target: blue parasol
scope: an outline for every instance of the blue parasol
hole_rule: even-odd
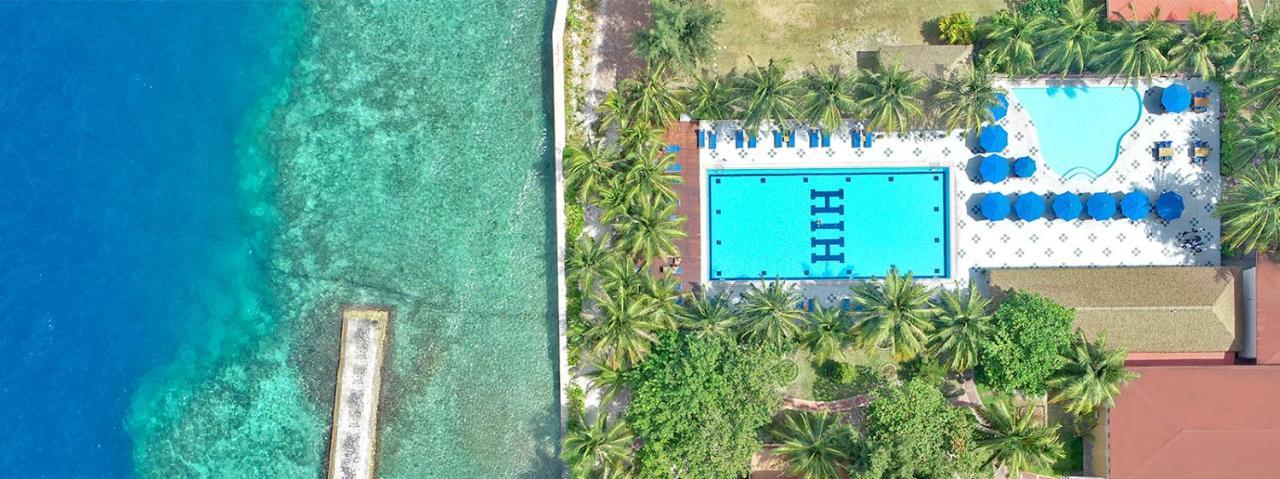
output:
[[[1053,211],[1058,218],[1064,220],[1074,220],[1080,217],[1083,207],[1079,196],[1075,193],[1067,192],[1056,196],[1053,201]]]
[[[1107,192],[1098,192],[1091,194],[1086,203],[1088,213],[1094,220],[1108,220],[1115,216],[1117,204],[1113,196]]]
[[[992,183],[999,183],[1008,177],[1010,169],[1009,163],[1007,159],[1000,155],[990,155],[983,158],[979,166],[979,172],[983,180]]]
[[[1026,221],[1030,221],[1041,218],[1045,210],[1045,200],[1041,195],[1034,193],[1025,193],[1018,196],[1014,205],[1014,209],[1020,219]]]
[[[1183,199],[1178,193],[1170,191],[1162,193],[1157,199],[1155,203],[1155,209],[1158,216],[1167,221],[1175,220],[1181,217],[1185,206]]]
[[[1180,83],[1174,83],[1169,86],[1164,88],[1161,97],[1161,102],[1166,112],[1177,113],[1186,111],[1191,105],[1192,100],[1191,95],[1187,87]]]
[[[1003,194],[998,192],[986,193],[981,201],[980,206],[981,211],[984,217],[991,221],[996,221],[1004,219],[1008,216],[1011,211],[1011,206],[1009,198]]]
[[[1027,178],[1032,176],[1037,169],[1036,162],[1028,156],[1017,158],[1013,165],[1013,173],[1019,177]]]
[[[1121,210],[1125,217],[1135,221],[1145,218],[1150,212],[1151,207],[1149,199],[1146,194],[1139,191],[1134,191],[1125,195],[1121,201]]]
[[[1007,115],[1008,107],[1008,103],[1006,95],[1003,93],[998,93],[996,96],[996,103],[989,107],[990,112],[992,116],[992,121],[998,121],[1002,119]]]
[[[979,138],[979,147],[986,152],[993,153],[1003,151],[1008,145],[1008,133],[1002,126],[996,125],[990,125],[982,129]]]

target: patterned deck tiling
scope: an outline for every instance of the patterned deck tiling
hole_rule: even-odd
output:
[[[1220,264],[1220,223],[1214,214],[1221,191],[1218,120],[1215,113],[1156,114],[1144,108],[1135,127],[1122,138],[1117,163],[1097,180],[1078,175],[1066,180],[1044,162],[1038,150],[1038,139],[1031,119],[1012,94],[1008,116],[1000,122],[1009,132],[1009,147],[1002,153],[1007,157],[1032,156],[1039,169],[1031,178],[1012,177],[996,186],[977,180],[977,158],[968,140],[958,133],[930,132],[878,137],[871,148],[852,148],[847,129],[831,137],[831,148],[809,148],[807,134],[801,132],[794,148],[775,148],[771,132],[762,133],[757,148],[734,148],[733,122],[703,123],[702,128],[718,131],[717,149],[701,149],[702,177],[708,168],[772,168],[918,166],[952,167],[952,266],[953,279],[933,281],[934,285],[963,283],[986,267],[1077,267]],[[1123,219],[1102,221],[1086,220],[986,221],[976,209],[982,194],[994,191],[1010,194],[1029,192],[1043,194],[1049,206],[1055,194],[1069,191],[1082,194],[1103,191],[1121,194],[1135,189],[1146,193],[1153,200],[1162,191],[1176,191],[1183,196],[1186,208],[1182,217],[1166,224],[1152,215],[1139,223]],[[828,304],[837,304],[838,298],[847,296],[849,283],[842,281],[801,282],[807,296]],[[1213,152],[1203,165],[1191,164],[1188,147],[1194,139],[1207,140]],[[1169,162],[1154,161],[1151,146],[1158,140],[1172,141],[1178,154]],[[1215,112],[1220,93],[1216,86],[1194,79],[1177,79],[1194,91],[1209,88]],[[1134,84],[1141,94],[1153,86],[1168,86],[1173,78]],[[1188,231],[1204,241],[1198,249],[1183,244]],[[1000,85],[1005,88],[1046,85],[1043,80]],[[1089,86],[1107,85],[1106,80],[1089,80]],[[742,287],[725,284],[716,289]]]

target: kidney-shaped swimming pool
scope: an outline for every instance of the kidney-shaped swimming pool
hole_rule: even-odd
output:
[[[1012,94],[1030,116],[1039,140],[1040,155],[1047,166],[1067,179],[1080,176],[1090,179],[1099,178],[1113,166],[1118,156],[1120,141],[1138,122],[1142,108],[1141,97],[1136,87],[1056,86],[1013,88]]]

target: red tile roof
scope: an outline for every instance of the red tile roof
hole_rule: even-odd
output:
[[[1256,356],[1258,364],[1280,364],[1280,265],[1264,254],[1259,254],[1257,260],[1255,286]]]
[[[1109,479],[1155,479],[1253,477],[1273,477],[1280,468],[1280,400],[1280,366],[1222,366],[1218,367],[1171,367],[1133,368],[1142,376],[1124,387],[1115,407],[1110,410],[1107,426]]]
[[[1145,20],[1150,18],[1154,13],[1159,12],[1158,19],[1165,21],[1185,22],[1189,20],[1191,13],[1195,12],[1215,16],[1219,19],[1238,19],[1238,0],[1107,0],[1108,19],[1113,20]]]

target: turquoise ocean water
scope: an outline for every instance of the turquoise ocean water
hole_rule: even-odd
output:
[[[551,6],[531,1],[452,1],[417,2],[5,5],[1,21],[15,35],[0,50],[10,87],[0,92],[4,113],[0,257],[8,266],[0,276],[0,306],[7,312],[0,338],[8,362],[0,402],[18,418],[1,429],[5,443],[23,454],[5,454],[0,467],[27,477],[318,477],[323,469],[337,349],[338,307],[349,302],[383,303],[396,309],[381,418],[381,477],[555,477],[557,428],[549,96],[546,36]]]

